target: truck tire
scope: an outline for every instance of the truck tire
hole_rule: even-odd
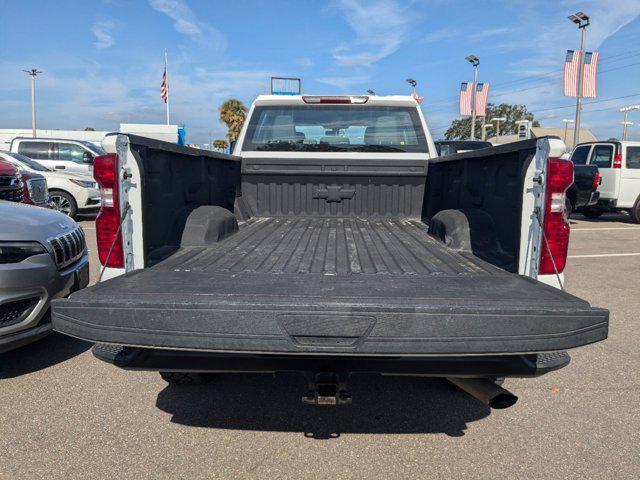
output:
[[[206,383],[212,380],[212,374],[191,372],[173,372],[161,371],[160,374],[163,380],[170,384],[177,385],[196,385]]]
[[[634,205],[629,211],[629,213],[633,222],[637,224],[640,223],[640,196],[639,196]]]
[[[599,209],[592,207],[586,207],[581,210],[581,213],[586,217],[592,219],[596,219],[600,217],[603,213],[603,211]]]
[[[53,209],[65,214],[74,220],[77,212],[77,204],[73,196],[67,192],[60,190],[50,190],[50,198],[51,204]]]
[[[572,201],[568,198],[566,198],[565,204],[566,214],[568,219],[572,213],[574,209],[574,206]]]

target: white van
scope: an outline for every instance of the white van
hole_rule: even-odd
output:
[[[88,141],[61,139],[37,138],[22,138],[18,137],[11,142],[10,151],[21,154],[29,158],[36,160],[43,165],[53,170],[59,170],[72,173],[92,175],[94,157],[105,154],[103,149]]]
[[[583,211],[583,213],[590,218],[596,218],[606,211],[627,211],[635,223],[640,223],[640,141],[605,141],[578,144],[572,152],[571,160],[575,165],[586,164],[597,165],[602,179],[599,187],[600,197],[598,204]]]

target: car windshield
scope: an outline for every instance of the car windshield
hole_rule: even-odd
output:
[[[51,170],[38,162],[18,153],[12,152],[8,152],[8,154],[19,162],[34,170],[46,172]]]
[[[255,108],[248,127],[243,147],[243,151],[289,151],[314,152],[428,152],[424,131],[416,108],[409,107],[320,105],[308,106],[263,106]]]
[[[104,155],[107,153],[103,148],[91,142],[87,141],[82,141],[78,143],[80,143],[88,148],[99,156]]]

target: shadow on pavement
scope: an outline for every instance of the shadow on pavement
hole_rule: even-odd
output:
[[[93,213],[84,213],[86,214],[78,213],[76,216],[75,221],[77,222],[88,221],[93,222],[97,216],[97,212]]]
[[[571,220],[575,220],[578,219],[584,222],[595,223],[618,223],[635,225],[630,216],[630,215],[623,213],[605,213],[598,218],[589,218],[585,216],[580,213],[573,213],[571,216]],[[577,222],[572,222],[573,225]]]
[[[444,433],[450,436],[463,436],[468,423],[489,416],[490,409],[443,380],[411,377],[385,377],[374,375],[354,375],[350,383],[353,405],[333,407],[318,407],[301,404],[301,397],[306,388],[303,376],[294,374],[279,374],[275,377],[265,374],[243,375],[226,374],[216,376],[214,381],[208,384],[193,386],[168,386],[157,395],[156,407],[173,415],[172,421],[183,425],[224,429],[299,432],[310,438],[325,439],[337,438],[343,433]]]
[[[65,361],[82,353],[89,349],[92,344],[63,335],[56,333],[52,334],[38,341],[8,352],[0,354],[0,379],[11,378],[41,370]]]

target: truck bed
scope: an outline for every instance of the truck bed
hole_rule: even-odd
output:
[[[53,303],[54,326],[68,334],[96,342],[159,348],[225,352],[383,355],[387,356],[516,353],[563,350],[602,340],[607,336],[608,312],[571,295],[525,277],[508,273],[466,252],[454,251],[427,234],[427,226],[418,220],[296,217],[258,217],[241,224],[238,232],[210,247],[185,247],[152,268],[135,271],[79,291],[63,302]]]

